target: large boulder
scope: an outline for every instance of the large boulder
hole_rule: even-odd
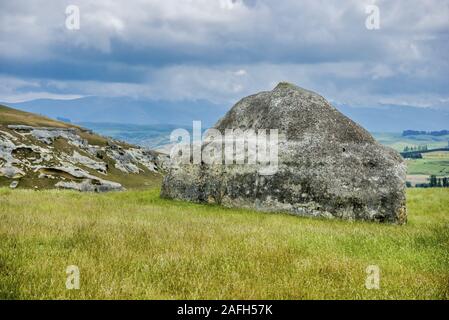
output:
[[[161,193],[162,197],[198,202],[218,203],[230,207],[239,207],[274,212],[287,212],[295,215],[399,223],[406,223],[405,190],[406,166],[400,155],[392,149],[381,145],[364,129],[342,114],[332,106],[320,95],[288,83],[280,83],[272,91],[255,94],[241,100],[213,127],[224,134],[226,129],[278,129],[284,140],[279,143],[277,171],[272,175],[261,172],[259,164],[207,164],[203,162],[199,164],[190,163],[173,166],[164,179]],[[203,149],[207,146],[207,142],[203,142]]]

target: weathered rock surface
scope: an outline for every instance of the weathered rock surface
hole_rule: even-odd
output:
[[[383,146],[376,142],[368,132],[335,109],[320,95],[287,83],[281,83],[270,92],[263,92],[244,98],[235,105],[214,127],[224,133],[224,129],[278,129],[280,134],[285,135],[285,140],[279,144],[279,163],[277,172],[272,175],[261,175],[258,164],[216,164],[208,165],[186,164],[171,168],[164,179],[161,193],[163,197],[199,202],[211,202],[230,207],[240,207],[273,212],[288,212],[296,215],[400,223],[406,222],[405,191],[406,166],[399,154],[392,149]]]
[[[62,181],[58,182],[55,186],[59,188],[68,189],[72,189],[84,192],[99,192],[116,191],[120,191],[124,189],[121,184],[109,181],[103,180],[94,180],[86,179],[81,182],[76,182],[72,181],[68,182]]]
[[[0,126],[0,183],[9,185],[13,188],[19,187],[19,181],[10,181],[14,179],[27,180],[23,185],[31,187],[37,185],[47,188],[51,187],[100,192],[122,190],[126,189],[117,180],[126,182],[129,175],[136,174],[144,182],[145,177],[151,178],[153,174],[162,173],[167,157],[157,152],[126,144],[107,138],[95,136],[90,132],[80,128],[38,127],[10,124],[5,126]],[[95,143],[90,143],[82,134],[88,134]],[[114,168],[119,170],[110,170]]]
[[[0,168],[0,176],[3,176],[7,178],[14,179],[23,177],[25,174],[22,170],[14,166],[10,165],[7,165]]]

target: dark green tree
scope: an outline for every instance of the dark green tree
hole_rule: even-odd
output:
[[[431,175],[430,177],[430,181],[429,186],[432,187],[436,187],[437,185],[437,179],[435,175]]]

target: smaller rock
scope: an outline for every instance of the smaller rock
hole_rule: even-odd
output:
[[[13,189],[14,189],[18,186],[19,182],[17,181],[12,181],[10,185],[10,188]]]
[[[5,176],[6,178],[15,179],[23,177],[26,174],[21,170],[11,165],[6,165],[8,166],[2,167],[0,169],[0,176]]]
[[[96,180],[86,179],[81,182],[69,181],[71,182],[63,182],[61,181],[55,184],[55,187],[65,189],[70,189],[77,190],[83,192],[99,192],[116,191],[120,191],[124,190],[121,184],[115,182],[104,180]]]

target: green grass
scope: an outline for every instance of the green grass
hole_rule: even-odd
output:
[[[439,148],[448,146],[449,135],[441,136],[421,135],[403,136],[399,133],[374,132],[376,133],[372,133],[373,137],[380,143],[384,145],[388,146],[398,151],[398,152],[402,152],[406,146],[411,147],[415,147],[420,146],[427,145],[429,149]]]
[[[409,147],[414,147],[426,145],[431,149],[446,147],[448,145],[449,135],[443,136],[420,135],[403,137],[401,133],[372,133],[377,141],[382,144],[390,147],[401,153],[407,145]],[[428,176],[432,175],[443,176],[449,176],[449,152],[432,152],[432,153],[423,153],[423,159],[407,159],[407,166],[408,167],[407,174],[409,175],[424,175]],[[413,180],[410,177],[409,180]]]
[[[52,190],[42,191],[4,189],[0,189],[0,298],[17,299],[127,299],[176,299],[180,298],[197,299],[333,299],[389,299],[398,298],[449,299],[449,191],[442,189],[408,190],[409,223],[404,226],[302,218],[281,214],[268,214],[159,199],[158,189],[102,194],[94,194]],[[366,290],[365,285],[366,269],[367,265],[379,265],[381,273],[380,290]],[[80,270],[80,290],[65,289],[66,275],[65,270],[68,265],[77,265]]]
[[[449,152],[434,152],[423,154],[423,159],[412,159],[407,160],[407,174],[412,175],[421,174],[426,175],[449,176]]]

